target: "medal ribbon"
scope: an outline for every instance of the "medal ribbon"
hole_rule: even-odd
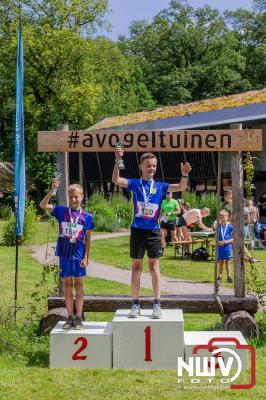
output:
[[[76,228],[77,225],[81,214],[82,214],[83,210],[81,207],[79,210],[79,212],[74,220],[72,217],[71,212],[71,207],[69,207],[69,213],[71,225],[71,228]],[[71,237],[75,237],[77,236],[73,234],[73,231]]]
[[[226,224],[224,230],[222,228],[222,224],[220,227],[221,235],[224,242],[225,239],[225,235],[227,231],[228,225],[229,224]]]
[[[145,209],[148,206],[151,192],[153,188],[154,184],[154,180],[151,181],[150,190],[149,189],[149,194],[147,195],[142,182],[142,179],[140,180],[143,194],[144,200]]]

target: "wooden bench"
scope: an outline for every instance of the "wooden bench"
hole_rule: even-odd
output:
[[[204,241],[203,239],[197,239],[193,240],[183,241],[179,241],[175,243],[174,244],[174,256],[176,259],[177,255],[177,247],[181,247],[182,251],[181,252],[181,258],[184,259],[184,249],[185,245],[192,245],[192,251],[193,253],[194,245],[194,244],[201,243],[201,244],[205,242]]]
[[[221,314],[221,308],[216,298],[212,293],[207,295],[161,295],[161,303],[163,309],[181,309],[186,313],[216,313]],[[130,309],[132,305],[132,297],[120,295],[85,295],[84,302],[83,312],[116,312],[117,309]],[[247,313],[245,317],[249,326],[251,316],[248,314],[254,315],[258,309],[258,299],[253,295],[248,295],[243,298],[236,297],[232,295],[221,295],[219,297],[224,313],[233,320],[237,313],[241,313],[241,326],[243,326],[243,321],[242,314]],[[68,315],[65,306],[65,301],[63,296],[55,295],[49,295],[48,300],[48,313],[42,319],[40,323],[40,334],[48,334],[59,321],[66,320]],[[142,296],[141,299],[141,309],[148,309],[152,308],[154,298],[150,296]],[[253,318],[251,325],[252,329],[256,329],[255,323]],[[238,330],[234,325],[232,330]]]
[[[162,308],[177,309],[181,309],[185,312],[192,313],[219,313],[219,309],[213,294],[203,295],[171,295],[161,295],[161,300]],[[85,295],[83,311],[98,312],[114,312],[118,309],[127,309],[132,307],[132,297],[124,295]],[[232,295],[221,295],[219,296],[226,314],[240,310],[245,310],[252,314],[256,313],[258,309],[258,299],[253,295],[247,295],[243,298],[239,298]],[[49,310],[62,307],[65,307],[65,301],[63,296],[55,295],[48,295],[48,308]],[[141,304],[141,308],[146,309],[152,308],[154,298],[151,296],[143,296],[140,298]]]

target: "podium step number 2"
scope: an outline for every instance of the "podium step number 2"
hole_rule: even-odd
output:
[[[58,323],[51,333],[50,338],[50,368],[112,368],[112,322],[84,322],[84,328],[81,330],[63,330],[62,327],[64,323],[63,321]]]

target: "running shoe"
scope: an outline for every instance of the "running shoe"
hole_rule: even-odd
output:
[[[131,309],[129,313],[128,314],[128,318],[137,318],[141,315],[140,310],[140,306],[137,304],[133,304]]]
[[[153,307],[152,318],[154,319],[158,319],[162,318],[162,310],[160,305],[156,303],[154,303]]]
[[[64,325],[63,324],[63,329],[69,329],[74,328],[74,320],[73,316],[69,315],[71,316],[68,316],[68,317]]]

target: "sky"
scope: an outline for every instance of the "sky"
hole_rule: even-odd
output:
[[[168,7],[170,0],[109,0],[109,13],[106,19],[112,25],[111,32],[104,30],[97,32],[99,34],[103,34],[111,39],[116,40],[121,33],[127,35],[131,21],[139,19],[145,19],[150,22],[154,16],[162,9]],[[189,3],[195,8],[197,8],[207,4],[222,11],[236,9],[240,7],[247,9],[252,9],[252,0],[189,0]]]

